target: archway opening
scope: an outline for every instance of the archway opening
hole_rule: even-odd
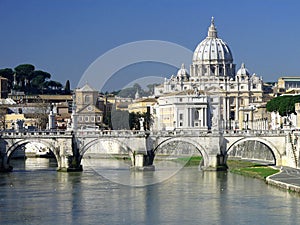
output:
[[[186,167],[192,167],[201,168],[204,162],[203,156],[200,150],[193,144],[187,141],[179,140],[169,140],[159,145],[155,150],[155,155],[154,164],[157,170],[162,169],[176,169]]]
[[[8,158],[8,164],[13,167],[13,171],[24,170],[56,170],[58,166],[57,160],[51,148],[48,146],[44,144],[37,142],[24,142],[22,143],[21,143],[12,150]]]
[[[230,170],[241,169],[239,168],[256,167],[263,167],[276,165],[276,158],[274,153],[270,146],[258,140],[247,140],[239,142],[238,143],[230,147],[227,152],[227,164]]]
[[[102,139],[98,139],[92,141],[86,145],[82,153],[82,157],[81,162],[84,168],[96,170],[104,170],[129,168],[131,164],[131,159],[127,148],[118,142],[111,139],[104,140]]]

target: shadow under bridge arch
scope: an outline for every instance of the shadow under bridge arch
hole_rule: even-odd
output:
[[[189,138],[179,137],[172,137],[159,141],[158,139],[158,143],[156,147],[155,147],[153,151],[154,151],[155,157],[157,157],[158,153],[162,149],[168,145],[178,142],[180,143],[189,144],[193,146],[197,151],[199,153],[200,153],[203,158],[201,164],[205,167],[209,165],[209,157],[207,152],[203,146],[201,145],[196,141]],[[167,154],[172,155],[176,155],[187,156],[191,157],[196,153],[193,151],[188,151],[186,152],[179,150],[179,154],[177,151],[177,153],[175,152],[179,149],[171,149],[169,150],[168,150]]]
[[[103,157],[107,157],[108,158],[112,157],[125,156],[129,156],[132,162],[133,160],[133,152],[131,148],[123,141],[117,139],[111,138],[96,138],[91,140],[90,140],[81,147],[79,148],[80,160],[89,153],[89,157],[93,157],[93,155],[98,154],[99,154]]]
[[[281,163],[281,159],[282,157],[278,149],[269,141],[263,138],[249,137],[245,137],[247,138],[242,138],[231,143],[230,143],[228,149],[227,147],[226,154],[227,158],[230,157],[238,157],[244,159],[255,160],[259,160],[263,161],[270,162],[274,159],[274,165],[278,165]]]
[[[60,156],[58,151],[57,153],[55,146],[51,143],[45,140],[37,139],[22,139],[12,143],[9,147],[6,152],[6,162],[3,162],[7,164],[7,165],[11,164],[9,162],[13,155],[15,151],[16,151],[23,146],[27,146],[26,145],[31,143],[34,144],[40,144],[42,145],[48,150],[52,153],[56,160],[58,167],[60,167]]]

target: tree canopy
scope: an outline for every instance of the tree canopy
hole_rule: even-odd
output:
[[[70,94],[70,84],[67,85],[67,91],[65,91],[62,84],[58,81],[50,80],[51,74],[47,72],[40,70],[36,70],[34,65],[28,64],[20,64],[13,69],[9,68],[0,69],[0,76],[4,77],[8,79],[8,84],[9,88],[14,90],[23,91],[27,94],[42,94],[40,93],[49,94],[64,94],[62,93]]]
[[[285,95],[284,96],[280,96],[273,99],[268,102],[266,106],[267,111],[272,112],[277,112],[282,116],[287,116],[288,114],[295,113],[295,103],[299,103],[300,101],[300,95],[291,96]]]

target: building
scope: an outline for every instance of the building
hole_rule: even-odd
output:
[[[252,76],[243,63],[237,72],[232,53],[229,47],[223,40],[219,38],[214,22],[214,18],[212,18],[207,37],[199,43],[194,52],[189,71],[182,64],[176,75],[172,75],[168,80],[166,77],[164,83],[156,87],[154,93],[158,99],[158,103],[156,112],[161,112],[160,108],[165,108],[169,102],[176,102],[181,99],[188,101],[189,97],[184,98],[172,93],[186,92],[188,96],[191,90],[195,93],[200,93],[199,98],[208,100],[206,104],[208,111],[205,120],[207,124],[202,126],[209,128],[212,118],[218,118],[218,126],[223,129],[242,129],[240,121],[246,118],[240,118],[241,113],[239,111],[248,107],[254,108],[260,105],[264,102],[263,87],[263,83],[262,78],[253,73]],[[178,107],[174,107],[173,125],[171,127],[176,128],[180,122],[180,113],[176,111]],[[164,126],[163,117],[156,115],[158,125],[156,127]],[[187,121],[192,121],[196,114],[189,113],[185,119]],[[214,113],[210,104],[213,100],[218,102],[218,110],[213,107]],[[194,121],[186,125],[190,127],[198,123]],[[163,99],[169,99],[168,103],[164,103]],[[188,104],[192,106],[193,102],[189,100]],[[174,96],[172,101],[170,96]]]
[[[6,114],[5,117],[5,129],[10,130],[28,129],[26,130],[36,129],[38,126],[38,122],[37,118],[26,118],[24,114],[19,114],[13,113],[11,114]]]
[[[173,92],[160,97],[158,100],[157,104],[154,108],[155,114],[155,121],[160,121],[155,123],[155,127],[152,129],[163,130],[186,129],[194,129],[208,130],[211,126],[210,122],[206,120],[209,118],[210,108],[209,110],[210,104],[209,105],[210,98],[205,95],[201,95],[191,90],[188,91]]]
[[[98,98],[99,92],[91,87],[90,85],[86,84],[81,88],[79,88],[75,90],[75,115],[73,113],[73,121],[75,116],[77,120],[72,122],[76,123],[76,128],[80,129],[81,128],[93,128],[97,129],[103,126],[103,117],[104,113],[103,111],[99,109],[99,103]]]
[[[156,98],[141,98],[134,100],[129,106],[128,104],[128,109],[129,113],[139,113],[144,114],[142,113],[147,113],[147,108],[153,107],[157,102]]]
[[[286,76],[284,77],[280,77],[277,84],[278,92],[283,93],[281,92],[286,92],[290,90],[297,89],[295,90],[300,90],[300,77],[294,76]]]

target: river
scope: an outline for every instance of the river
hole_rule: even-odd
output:
[[[109,159],[85,160],[84,172],[68,173],[56,172],[55,163],[46,159],[35,159],[19,160],[14,161],[14,172],[0,174],[0,224],[136,224],[255,224],[299,224],[300,214],[300,199],[299,195],[291,193],[266,185],[263,181],[225,172],[207,172],[199,171],[197,167],[183,167],[171,162],[156,162],[157,166],[155,172],[130,172],[126,162]]]

